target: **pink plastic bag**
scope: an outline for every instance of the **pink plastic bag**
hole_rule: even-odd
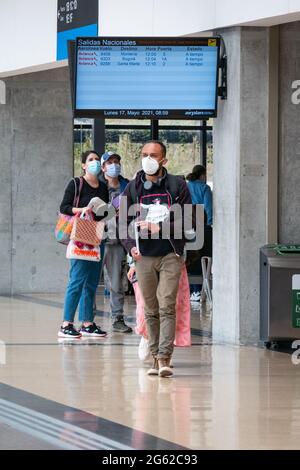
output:
[[[191,345],[190,316],[190,292],[188,278],[185,264],[182,265],[182,270],[176,302],[176,334],[174,344],[175,346],[184,347],[192,346]],[[147,331],[144,310],[144,302],[141,291],[138,285],[138,282],[134,282],[133,287],[135,292],[136,306],[136,326],[135,330],[136,334],[141,335],[147,338]]]

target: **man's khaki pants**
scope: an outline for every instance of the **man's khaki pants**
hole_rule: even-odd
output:
[[[144,299],[145,307],[145,314],[150,350],[152,355],[160,359],[165,358],[170,358],[173,352],[176,326],[176,300],[183,261],[183,257],[178,257],[173,252],[167,255],[160,257],[151,257],[143,256],[136,264],[137,279]]]

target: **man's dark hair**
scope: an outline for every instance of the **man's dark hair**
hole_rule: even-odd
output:
[[[206,175],[206,169],[204,166],[200,165],[197,165],[193,168],[192,173],[191,173],[187,176],[187,180],[190,181],[195,181],[199,179],[200,179],[201,176]]]
[[[149,140],[151,141],[147,141],[143,146],[143,147],[148,144],[158,144],[161,148],[162,154],[164,158],[166,157],[167,149],[165,145],[165,144],[160,141],[156,140]]]
[[[84,164],[86,163],[86,161],[90,154],[96,154],[99,158],[100,161],[100,157],[98,153],[94,150],[89,150],[84,152],[83,152],[81,156],[81,163]]]

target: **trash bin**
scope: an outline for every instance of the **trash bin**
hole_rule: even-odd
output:
[[[279,343],[300,339],[300,245],[269,245],[261,248],[260,253],[260,339],[264,342],[266,347],[278,347]]]

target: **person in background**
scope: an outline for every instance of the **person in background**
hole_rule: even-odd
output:
[[[118,237],[117,230],[117,216],[107,222],[107,229],[108,233],[106,238],[105,247],[104,258],[103,262],[105,267],[109,282],[110,290],[110,306],[113,323],[113,331],[123,333],[132,333],[132,328],[127,325],[124,320],[124,302],[125,294],[123,284],[123,275],[126,263],[126,252]],[[101,158],[101,172],[99,178],[100,182],[106,186],[109,194],[109,202],[114,203],[127,186],[128,180],[121,175],[121,157],[117,154],[111,151],[103,154]]]
[[[199,204],[204,205],[206,216],[206,225],[211,226],[213,225],[213,217],[212,196],[212,192],[210,186],[206,182],[206,168],[201,165],[196,165],[193,169],[191,173],[187,176],[188,186],[192,199],[192,204]]]
[[[211,249],[209,249],[212,243],[213,208],[212,203],[212,192],[210,187],[206,182],[206,168],[201,165],[196,165],[186,179],[188,180],[188,186],[192,199],[192,203],[204,205],[205,215],[205,221],[204,236],[205,234],[204,251],[201,249],[201,256],[212,256]],[[200,302],[201,298],[201,285],[195,285],[191,285],[191,296],[190,300],[193,302]],[[199,266],[199,273],[193,272],[193,274],[201,274],[201,261],[200,256],[197,262]]]
[[[57,336],[64,338],[80,338],[81,336],[98,337],[105,337],[107,333],[94,323],[94,314],[93,310],[94,300],[99,281],[101,270],[101,262],[74,259],[70,260],[71,266],[69,280],[65,296],[63,322]],[[84,172],[82,179],[82,188],[80,192],[78,207],[73,207],[75,192],[74,180],[70,181],[66,189],[60,208],[60,212],[67,215],[73,215],[91,210],[87,207],[93,198],[99,198],[106,203],[108,203],[108,192],[106,187],[103,183],[99,182],[98,176],[100,171],[100,157],[93,149],[82,154],[81,158],[82,168]],[[79,332],[74,327],[74,317],[79,303],[79,319],[82,324]],[[80,182],[80,178],[75,178],[75,183],[77,187],[77,195],[79,192]],[[96,218],[96,220],[101,220],[101,218]]]

